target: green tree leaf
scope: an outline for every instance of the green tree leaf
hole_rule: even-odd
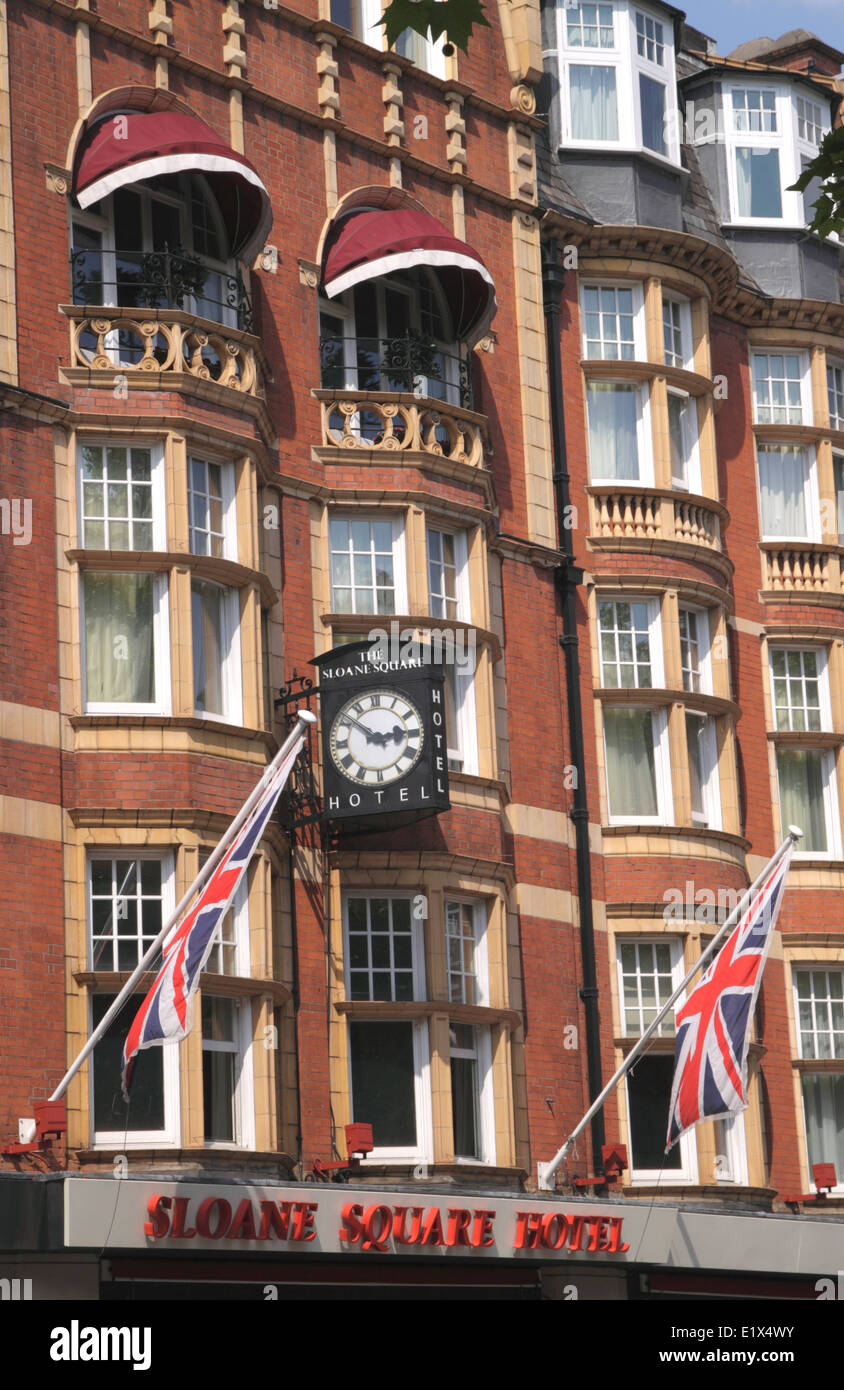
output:
[[[405,30],[410,29],[426,37],[429,32],[434,41],[442,34],[447,41],[467,52],[469,38],[474,27],[490,27],[480,0],[390,0],[380,22],[384,25],[388,44],[392,46]]]
[[[844,126],[840,126],[827,133],[821,142],[817,155],[801,173],[796,182],[789,187],[789,191],[804,192],[814,179],[819,180],[822,186],[818,196],[813,205],[813,219],[808,229],[825,238],[831,232],[844,233]]]

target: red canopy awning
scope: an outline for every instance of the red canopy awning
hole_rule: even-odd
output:
[[[329,238],[324,259],[324,286],[326,295],[331,299],[360,282],[419,266],[425,266],[435,271],[441,280],[453,318],[457,338],[475,341],[482,336],[497,307],[493,281],[479,254],[455,236],[431,214],[412,208],[356,210],[343,219]]]
[[[208,175],[228,227],[233,253],[249,261],[262,249],[273,222],[269,194],[254,167],[242,154],[238,153],[199,118],[176,111],[112,113],[96,124],[82,139],[75,169],[74,192],[81,208],[87,208],[120,187],[162,175],[197,170]]]

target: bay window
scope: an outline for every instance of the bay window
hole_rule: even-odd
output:
[[[432,1146],[427,1023],[425,1019],[350,1018],[348,1024],[351,1119],[372,1124],[375,1147],[372,1159],[422,1159],[430,1156]],[[411,914],[412,895],[379,896],[350,893],[343,899],[346,993],[349,1000],[400,1002],[425,998],[423,923]]]
[[[670,133],[666,122],[667,108],[675,90],[673,27],[670,20],[625,0],[607,0],[603,3],[567,3],[557,5],[553,42],[560,76],[562,142],[567,146],[592,146],[647,150],[679,164],[676,134]]]
[[[810,98],[807,89],[790,84],[774,85],[770,79],[754,81],[749,76],[736,86],[727,85],[724,95],[725,135],[733,222],[778,221],[801,228],[812,218],[811,205],[817,196],[817,187],[810,187],[802,194],[790,190],[806,164],[817,154],[818,142],[830,125],[829,108]]]
[[[149,572],[98,571],[84,570],[81,583],[83,615],[85,688],[84,707],[86,713],[170,713],[168,594],[167,577]]]
[[[241,669],[238,612],[239,600],[237,592],[205,581],[195,580],[191,583],[194,702],[197,715],[222,719],[230,723],[240,723],[242,716]]]
[[[90,853],[86,875],[89,965],[93,971],[128,972],[136,967],[175,907],[172,856],[122,850]],[[144,995],[139,994],[126,1006],[94,1049],[90,1070],[90,1110],[93,1143],[117,1148],[179,1142],[179,1057],[177,1048],[153,1048],[140,1051],[136,1060],[129,1107],[123,1099],[121,1088],[121,1057],[126,1035]],[[91,995],[91,1029],[103,1019],[116,994],[97,991]]]
[[[664,1153],[674,1069],[674,1052],[652,1052],[639,1058],[625,1076],[627,1105],[628,1147],[631,1182],[638,1183],[697,1181],[697,1170],[694,1132],[684,1134],[668,1155]],[[619,996],[623,1036],[638,1038],[653,1021],[682,978],[682,949],[679,939],[664,937],[650,940],[619,938],[617,960]],[[656,1036],[671,1038],[675,1030],[673,1009],[661,1023]]]
[[[381,518],[366,516],[331,517],[329,523],[331,590],[331,611],[338,613],[389,614],[406,611],[407,607],[403,528],[399,518],[387,515]]]
[[[757,442],[757,449],[763,540],[814,540],[820,538],[818,532],[819,506],[817,496],[814,449],[810,447],[797,447]]]
[[[832,1163],[836,1170],[839,1191],[844,1187],[844,972],[840,969],[827,969],[816,966],[793,968],[794,1002],[798,1036],[798,1050],[801,1060],[841,1061],[841,1071],[824,1070],[813,1073],[809,1068],[801,1070],[804,1121],[809,1171],[817,1163]]]

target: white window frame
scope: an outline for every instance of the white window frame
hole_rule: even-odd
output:
[[[672,291],[663,291],[662,297],[663,309],[663,348],[666,365],[689,371],[694,371],[693,331],[692,326],[691,303],[688,299]],[[679,309],[681,345],[681,359],[679,363],[669,362],[665,347],[665,307],[667,303]]]
[[[827,975],[833,972],[842,973],[840,961],[809,961],[792,960],[790,964],[792,985],[793,1011],[796,1037],[797,1055],[802,1060],[815,1061],[824,1059],[804,1058],[800,1021],[797,973],[801,971],[815,972],[822,971]],[[809,1182],[809,1190],[814,1193],[816,1189],[813,1178],[808,1146],[808,1130],[803,1082],[804,1075],[813,1075],[835,1074],[819,1070],[816,1074],[800,1070],[800,1116],[802,1123],[802,1140]],[[833,1195],[844,1196],[844,1171],[840,1171],[836,1168],[838,1183],[831,1191]],[[811,998],[815,998],[813,989]]]
[[[840,431],[844,431],[844,362],[827,355],[827,400],[830,428]],[[840,394],[842,402],[842,410],[840,414],[833,412],[831,400],[833,393],[836,397]],[[833,376],[834,388],[830,387],[829,376],[831,372]]]
[[[405,514],[385,511],[380,514],[375,510],[351,511],[341,508],[328,508],[328,579],[330,591],[329,599],[330,611],[334,613],[339,612],[334,607],[334,583],[332,569],[331,520],[360,521],[389,521],[392,526],[392,544],[394,608],[392,613],[380,613],[376,611],[363,611],[359,613],[353,607],[351,612],[354,616],[373,619],[375,623],[407,612],[408,606],[406,550],[405,537]],[[352,577],[351,589],[353,606],[355,585]],[[373,586],[373,597],[378,592]]]
[[[598,651],[601,688],[610,689],[627,689],[632,692],[637,690],[662,689],[665,685],[664,662],[664,653],[661,622],[661,606],[658,599],[651,599],[636,594],[600,592],[596,595],[596,624],[598,635]],[[651,682],[651,686],[604,686],[604,670],[600,639],[602,634],[600,609],[602,604],[618,604],[625,603],[632,605],[636,603],[644,604],[647,614]],[[635,695],[631,695],[631,703],[635,703]],[[618,628],[614,625],[612,632],[619,632]]]
[[[695,694],[713,694],[712,651],[710,620],[710,610],[682,602],[678,606],[679,612],[686,612],[696,618],[698,670],[700,686],[699,691],[683,686],[692,701]],[[682,668],[682,640],[680,644]]]
[[[723,1116],[713,1120],[713,1133],[716,1153],[715,1182],[720,1185],[745,1186],[749,1183],[748,1170],[746,1133],[744,1111],[727,1116]]]
[[[86,573],[116,575],[126,572],[112,569],[101,569],[94,566],[80,571],[79,583],[81,667],[83,692],[83,709],[85,714],[105,714],[122,715],[145,714],[170,715],[171,709],[170,631],[169,626],[169,583],[167,575],[141,570],[132,573],[151,573],[153,584],[153,643],[155,670],[155,700],[151,703],[88,701],[86,688],[87,676],[86,626],[85,615],[85,577]]]
[[[799,348],[793,349],[772,347],[766,344],[762,345],[750,344],[749,349],[751,388],[753,399],[753,418],[755,423],[786,425],[810,425],[814,424],[809,357],[809,353]],[[754,365],[754,359],[758,356],[768,359],[772,357],[797,357],[800,370],[799,380],[800,390],[800,419],[795,421],[761,421],[759,415],[759,404],[756,397]],[[765,408],[773,411],[777,407],[769,406]],[[791,409],[786,405],[785,410]]]
[[[822,538],[820,523],[820,503],[818,487],[816,447],[812,444],[783,442],[776,440],[756,440],[756,473],[759,525],[760,534],[763,541],[783,544],[798,542],[805,543],[820,542]],[[803,495],[807,535],[772,534],[764,530],[759,459],[759,452],[775,452],[779,449],[785,449],[795,454],[803,454],[808,465],[803,482]]]
[[[842,845],[836,770],[836,759],[834,750],[815,747],[808,741],[805,747],[798,745],[793,751],[818,752],[820,760],[821,774],[823,781],[823,803],[828,846],[826,852],[799,848],[803,841],[798,841],[794,851],[795,858],[837,860],[842,858]],[[789,827],[783,823],[781,795],[779,789],[778,755],[780,751],[790,751],[779,746],[775,751],[775,759],[777,774],[777,811],[780,824],[780,837],[784,839]]]
[[[192,465],[195,460],[205,465],[217,465],[221,471],[222,525],[222,558],[236,562],[238,558],[235,473],[235,463],[206,452],[190,450],[187,456],[187,480],[189,543],[191,554],[202,555],[212,558],[208,552],[192,550],[191,498],[193,494],[192,477]]]
[[[240,591],[229,586],[221,585],[194,572],[191,581],[191,656],[193,660],[193,586],[197,584],[220,590],[222,595],[221,610],[222,641],[221,684],[223,699],[223,711],[219,713],[203,710],[195,706],[194,713],[196,718],[212,720],[222,723],[242,725],[243,715],[242,663],[240,632]],[[195,695],[195,674],[192,672],[194,693]]]
[[[218,995],[210,997],[227,1000],[233,1007],[234,1046],[207,1040],[203,1036],[201,1042],[203,1056],[206,1051],[225,1051],[236,1057],[233,1094],[233,1140],[208,1140],[203,1133],[203,1147],[210,1150],[255,1150],[254,1084],[252,1016],[252,999]],[[201,1021],[201,1008],[198,1012]]]
[[[471,606],[468,561],[468,543],[466,530],[443,525],[432,519],[426,525],[426,577],[428,593],[428,609],[431,614],[433,594],[431,587],[431,562],[427,547],[428,537],[431,533],[450,536],[454,542],[456,612],[452,620],[467,622],[471,622]]]
[[[556,6],[556,51],[551,51],[556,60],[559,74],[561,143],[568,149],[637,151],[659,162],[675,167],[680,164],[679,121],[671,117],[677,105],[673,22],[665,13],[633,0],[611,0],[613,15],[613,45],[590,47],[569,45],[567,19],[573,7],[562,3]],[[615,140],[575,139],[572,134],[570,75],[572,67],[579,66],[611,68],[614,72],[619,136]],[[665,86],[665,116],[666,154],[644,147],[639,80],[640,73]],[[661,65],[638,53],[636,19],[637,13],[662,25],[664,61]]]
[[[211,973],[223,974],[226,978],[250,977],[252,973],[251,966],[251,946],[249,930],[248,872],[242,878],[236,890],[230,906],[214,933],[214,943],[205,970]],[[225,943],[234,947],[234,970],[230,972],[214,968],[220,959],[222,925],[230,912],[233,931],[233,940]],[[200,850],[199,867],[203,867],[210,857],[212,850]]]
[[[373,1015],[371,1019],[360,1021],[412,1023],[414,1070],[414,1093],[418,1142],[413,1146],[376,1148],[360,1162],[372,1165],[386,1162],[433,1161],[433,1132],[428,1019],[382,1017]],[[414,916],[411,905],[417,894],[385,887],[381,890],[369,885],[361,888],[350,887],[343,889],[342,898],[344,985],[347,999],[351,999],[348,903],[350,898],[386,898],[391,900],[404,899],[410,901],[411,939],[414,1001],[424,1001],[426,992],[424,942],[424,922]],[[354,1120],[354,1102],[351,1039],[348,1035],[348,1090],[351,1116]],[[349,1018],[349,1027],[358,1020]],[[361,1115],[360,1120],[366,1121],[368,1117]]]
[[[704,734],[699,746],[701,754],[701,790],[703,806],[703,813],[697,812],[692,807],[691,818],[694,825],[711,830],[722,830],[722,820],[716,722],[714,716],[705,711],[695,709],[693,701],[686,705],[685,715],[704,721]],[[688,756],[691,763],[691,752],[687,749]],[[686,726],[686,736],[688,741],[688,730]]]
[[[481,1157],[455,1156],[455,1162],[463,1164],[496,1163],[494,1094],[493,1083],[491,1037],[489,1028],[481,1025],[473,1025],[475,1032],[475,1051],[478,1083],[477,1102],[478,1139]],[[450,1002],[463,1002],[451,1000],[450,975],[448,956],[448,908],[452,903],[460,907],[467,906],[471,909],[474,940],[473,956],[476,997],[475,1004],[489,1007],[488,921],[488,908],[485,902],[446,892],[443,898],[444,921],[443,926],[446,948],[446,972],[448,977]],[[458,1056],[469,1054],[450,1047],[450,1052]]]
[[[581,354],[584,362],[595,361],[613,361],[618,363],[647,361],[648,356],[644,306],[644,295],[642,283],[638,281],[627,281],[598,276],[586,276],[581,279],[579,290],[579,302],[581,334]],[[584,296],[587,289],[598,289],[627,290],[631,291],[631,296],[633,327],[633,358],[615,358],[602,355],[595,357],[589,357]]]
[[[697,1149],[694,1130],[687,1130],[678,1141],[682,1167],[668,1171],[661,1169],[636,1169],[633,1165],[634,1161],[631,1108],[628,1081],[625,1075],[625,1097],[630,1186],[643,1185],[676,1186],[681,1184],[698,1183]],[[678,987],[684,975],[683,946],[681,938],[666,935],[636,936],[619,933],[616,937],[616,965],[618,988],[619,1025],[622,1036],[637,1036],[627,1033],[623,1000],[623,985],[621,965],[621,945],[668,945],[671,952],[671,992]],[[674,1017],[685,1001],[685,995],[681,994],[674,1004]]]
[[[670,385],[667,389],[667,396],[683,400],[687,407],[683,414],[682,422],[683,442],[685,450],[684,466],[685,470],[685,480],[681,479],[675,474],[672,466],[671,482],[674,490],[700,495],[702,488],[702,479],[700,453],[700,424],[697,398],[677,387]]]
[[[447,747],[447,755],[450,771],[478,776],[478,751],[475,692],[474,687],[474,671],[464,672],[453,662],[444,667],[445,682],[452,682],[456,712],[456,729],[447,731],[456,735],[456,747]]]
[[[817,146],[799,136],[797,98],[810,99],[815,106],[820,104],[814,91],[811,95],[797,84],[772,81],[769,74],[757,77],[748,72],[735,82],[725,83],[722,96],[724,138],[727,157],[730,223],[739,226],[787,226],[802,229],[806,226],[803,204],[803,194],[789,191],[802,172],[801,154],[813,159],[817,152]],[[737,148],[776,149],[779,157],[781,216],[774,218],[759,218],[740,216],[739,208],[736,152]],[[733,91],[759,90],[774,91],[777,130],[755,132],[734,130],[733,109]],[[822,108],[822,114],[828,118],[828,113]]]
[[[163,443],[125,440],[105,437],[88,438],[80,437],[77,442],[76,462],[77,510],[77,536],[79,549],[85,549],[84,507],[83,451],[85,447],[102,449],[119,448],[126,449],[127,455],[137,448],[149,450],[151,459],[152,549],[141,553],[148,554],[167,550],[167,518]],[[119,553],[133,553],[130,549]]]
[[[138,1131],[116,1130],[95,1130],[94,1063],[92,1058],[88,1068],[89,1106],[91,1142],[93,1148],[133,1149],[180,1145],[180,1048],[165,1046],[161,1048],[165,1123],[163,1130]],[[161,900],[162,924],[167,921],[175,906],[175,877],[174,858],[171,851],[157,851],[125,846],[90,846],[86,856],[86,958],[92,962],[91,859],[112,859],[155,860],[161,863]],[[92,991],[88,1005],[89,1030],[93,1031],[93,996],[106,991]]]
[[[654,739],[654,771],[657,800],[657,813],[654,817],[640,814],[630,816],[618,815],[613,812],[608,767],[606,732],[606,721],[602,718],[604,749],[605,775],[608,819],[609,825],[664,825],[673,824],[673,798],[667,711],[661,705],[638,705],[633,694],[628,704],[607,704],[603,711],[617,709],[622,710],[645,709],[651,714]]]
[[[649,391],[644,384],[620,375],[612,378],[587,376],[585,406],[589,463],[589,481],[594,484],[605,483],[616,485],[620,491],[635,489],[637,485],[645,488],[654,486],[654,472]],[[592,385],[624,386],[632,391],[636,405],[636,430],[639,477],[631,479],[619,478],[613,475],[603,476],[596,471],[590,437],[588,415],[588,392]]]
[[[827,648],[809,643],[774,642],[769,643],[768,657],[772,718],[774,730],[780,732],[804,732],[808,734],[833,730],[832,712],[829,687],[828,654]],[[801,653],[811,651],[816,654],[819,704],[820,730],[816,731],[802,730],[779,730],[776,719],[777,708],[774,682],[776,678],[773,667],[773,658],[776,651],[797,651]],[[792,708],[789,703],[788,710],[791,716]]]

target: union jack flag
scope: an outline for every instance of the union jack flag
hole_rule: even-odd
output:
[[[126,1103],[135,1060],[140,1050],[159,1044],[179,1041],[189,1033],[191,1026],[191,1005],[201,972],[214,944],[215,933],[227,910],[241,881],[307,734],[307,726],[301,724],[287,749],[268,778],[263,792],[190,908],[168,935],[162,949],[162,963],[156,978],[130,1027],[123,1049],[122,1087]]]
[[[786,876],[794,846],[793,841],[771,867],[731,934],[676,1016],[675,1068],[670,1104],[666,1154],[684,1132],[704,1120],[728,1116],[746,1108],[747,1057],[750,1040],[750,1026],[767,954],[782,900]]]

